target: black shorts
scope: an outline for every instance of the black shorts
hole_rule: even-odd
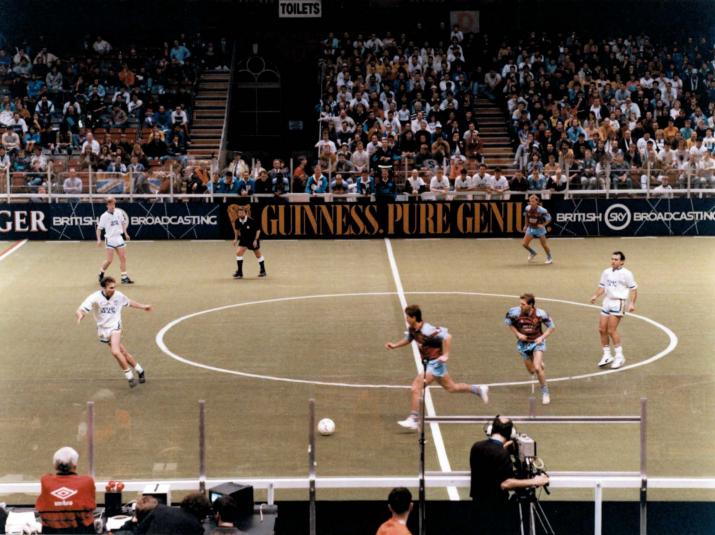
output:
[[[247,248],[249,250],[254,251],[260,249],[260,240],[256,240],[256,247],[253,246],[253,242],[239,241],[238,246]]]

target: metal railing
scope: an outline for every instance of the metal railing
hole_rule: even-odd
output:
[[[185,491],[209,488],[231,481],[238,481],[266,491],[266,499],[269,504],[275,503],[277,490],[304,490],[311,501],[317,499],[318,490],[341,489],[383,489],[401,486],[414,488],[418,486],[421,477],[425,478],[426,487],[436,489],[454,487],[469,488],[471,481],[469,472],[463,471],[443,472],[427,472],[421,476],[390,475],[360,477],[350,476],[336,476],[324,477],[317,474],[317,455],[315,429],[315,403],[309,402],[308,429],[308,472],[306,476],[296,477],[256,477],[252,476],[208,478],[206,472],[206,417],[205,402],[201,399],[198,403],[198,419],[197,434],[199,455],[197,461],[195,478],[173,479],[130,480],[124,482],[126,492],[142,492],[147,485],[159,483],[169,485],[172,490]],[[594,424],[641,424],[641,471],[627,472],[579,471],[550,472],[550,487],[556,489],[594,489],[594,518],[595,534],[600,533],[604,489],[639,489],[641,493],[641,533],[645,526],[646,480],[648,489],[715,489],[715,477],[646,477],[645,425],[646,421],[645,403],[641,402],[641,414],[637,416],[549,416],[539,417],[532,415],[511,418],[516,423],[569,424],[579,423]],[[95,476],[95,456],[97,452],[95,445],[95,420],[97,416],[94,401],[87,403],[87,417],[86,428],[88,474]],[[40,481],[0,482],[0,495],[40,494]],[[424,418],[429,423],[480,423],[493,420],[492,416],[444,416]],[[107,482],[102,479],[96,481],[97,488],[104,488]],[[314,516],[311,521],[314,526]]]

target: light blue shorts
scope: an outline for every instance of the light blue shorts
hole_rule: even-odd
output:
[[[543,342],[539,344],[532,342],[517,341],[517,349],[523,361],[524,360],[533,359],[533,352],[538,351],[545,352],[547,343]]]
[[[526,235],[531,236],[535,238],[539,238],[545,236],[546,236],[547,232],[545,228],[533,227],[528,227],[526,231]]]
[[[435,359],[428,362],[427,367],[427,373],[431,373],[435,377],[442,377],[448,373],[447,367],[445,363],[441,362]]]

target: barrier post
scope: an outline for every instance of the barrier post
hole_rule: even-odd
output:
[[[640,490],[640,535],[647,535],[647,398],[641,398],[640,403],[640,475],[641,479]]]
[[[91,163],[88,168],[88,179],[89,201],[93,203],[93,175]]]
[[[594,507],[595,511],[594,526],[594,535],[602,535],[602,503],[603,495],[602,482],[598,481],[596,484],[594,494]]]
[[[95,478],[95,462],[94,439],[94,401],[87,401],[87,445],[88,469],[89,475],[93,478]]]
[[[308,450],[309,478],[309,531],[310,535],[316,535],[316,465],[315,436],[315,399],[309,399],[309,446]]]
[[[199,489],[202,493],[206,493],[206,453],[205,430],[205,400],[199,400],[199,427],[198,431],[199,443]]]
[[[6,183],[7,191],[6,189],[7,197],[7,202],[10,203],[11,201],[11,183],[10,172],[10,168],[8,167],[5,174],[6,176]]]

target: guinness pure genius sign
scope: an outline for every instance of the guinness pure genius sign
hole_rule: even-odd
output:
[[[261,225],[263,235],[276,238],[287,237],[322,237],[329,238],[352,237],[420,237],[514,236],[524,232],[523,207],[521,202],[485,202],[455,203],[442,202],[426,203],[360,204],[345,203],[323,204],[274,204],[252,207],[253,216]]]
[[[279,0],[278,4],[279,10],[279,18],[315,18],[322,17],[322,0]]]

